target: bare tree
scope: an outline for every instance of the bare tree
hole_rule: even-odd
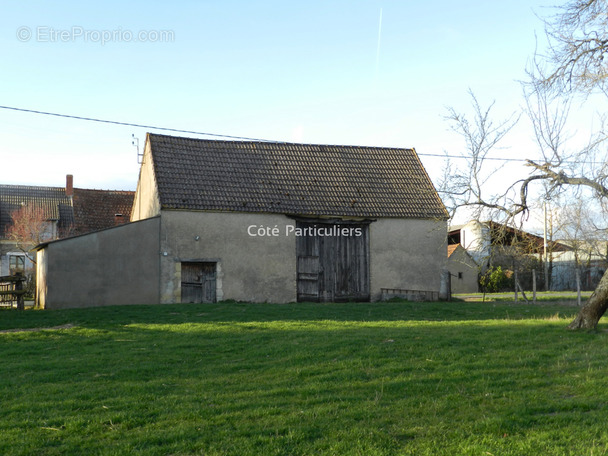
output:
[[[49,232],[49,224],[42,209],[34,205],[25,205],[12,214],[12,223],[8,228],[6,234],[7,238],[14,241],[18,249],[22,251],[34,264],[35,260],[31,254],[31,248],[51,238],[53,234]]]
[[[450,129],[462,137],[465,143],[465,149],[461,156],[464,160],[464,166],[458,167],[452,164],[449,160],[442,180],[439,185],[440,192],[444,198],[444,202],[452,214],[458,209],[464,207],[472,208],[475,212],[475,217],[480,219],[483,212],[497,212],[510,215],[511,211],[508,202],[508,190],[505,194],[487,195],[487,184],[491,181],[499,169],[488,167],[487,162],[493,158],[488,157],[489,153],[499,147],[501,140],[508,134],[520,118],[514,114],[505,119],[494,123],[492,116],[493,102],[488,108],[482,108],[473,92],[469,90],[473,112],[473,119],[469,120],[466,114],[461,113],[450,107],[445,118],[449,122]]]
[[[510,123],[503,121],[493,128],[490,120],[490,108],[483,110],[473,96],[473,121],[469,122],[466,116],[458,114],[451,108],[447,117],[453,130],[464,136],[467,146],[467,162],[472,168],[468,174],[451,170],[455,179],[445,179],[440,189],[454,207],[476,206],[482,209],[496,211],[512,222],[517,215],[526,216],[532,203],[529,194],[534,184],[542,184],[536,196],[552,197],[570,189],[588,188],[592,190],[595,198],[608,202],[608,175],[605,156],[604,139],[601,133],[594,135],[584,147],[571,151],[566,148],[568,135],[564,132],[568,114],[559,108],[551,108],[553,101],[543,92],[537,90],[527,95],[527,111],[535,132],[540,152],[538,160],[526,160],[528,175],[498,193],[488,194],[484,185],[487,181],[487,177],[496,172],[496,167],[491,166],[489,154],[509,130]],[[570,329],[595,328],[599,320],[608,308],[608,272],[602,278],[595,292],[569,327]]]
[[[547,69],[543,77],[538,80],[558,93],[568,92],[572,90],[588,93],[598,90],[606,93],[606,83],[608,76],[608,63],[605,59],[608,52],[608,6],[605,0],[570,0],[557,9],[557,13],[545,21],[545,30],[549,45],[546,55],[538,56],[537,60]]]
[[[558,289],[565,287],[572,289],[576,288],[576,270],[580,271],[581,276],[584,280],[581,284],[584,290],[594,289],[607,265],[606,240],[607,232],[605,228],[608,224],[601,209],[587,192],[580,191],[575,195],[566,195],[562,198],[552,199],[549,221],[550,231],[559,238],[559,245],[568,245],[568,250],[556,251],[555,278]]]
[[[608,62],[605,58],[608,53],[608,0],[568,0],[550,17],[545,21],[545,30],[549,45],[545,53],[536,53],[532,67],[528,69],[529,81],[525,86],[526,108],[534,130],[540,153],[538,158],[526,160],[527,175],[510,186],[502,195],[486,197],[478,194],[479,180],[475,178],[487,164],[488,156],[469,150],[472,164],[477,167],[467,181],[462,174],[455,173],[450,185],[443,188],[452,196],[446,200],[465,205],[475,204],[483,208],[497,210],[512,218],[519,214],[526,214],[529,209],[529,190],[538,183],[543,184],[538,194],[550,197],[568,191],[580,191],[581,187],[590,190],[596,200],[601,202],[604,213],[608,213],[608,161],[603,124],[590,137],[587,143],[570,150],[566,148],[568,137],[566,127],[570,104],[569,97],[579,93],[586,98],[598,93],[608,95]],[[608,308],[608,272],[601,279],[594,293],[570,325],[569,329],[593,329]],[[450,110],[449,120],[457,126],[456,130],[467,135],[462,118],[453,116],[454,110]],[[474,109],[474,118],[479,119],[481,109]],[[482,117],[483,122],[489,122]]]

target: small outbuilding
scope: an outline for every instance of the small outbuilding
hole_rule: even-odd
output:
[[[144,303],[211,302],[229,300],[260,302],[316,301],[321,302],[380,300],[383,289],[439,291],[441,272],[445,267],[447,212],[414,149],[320,145],[266,142],[221,141],[148,134],[129,224],[70,239],[46,243],[38,247],[38,298],[40,307],[52,308]]]
[[[448,261],[447,266],[451,276],[451,293],[475,293],[479,292],[479,280],[480,268],[477,264],[464,248],[459,244],[448,245],[447,252]]]

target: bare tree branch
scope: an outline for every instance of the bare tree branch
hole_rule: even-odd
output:
[[[608,96],[608,0],[566,0],[565,4],[557,10],[557,14],[545,21],[545,32],[550,45],[544,55],[536,52],[531,66],[527,70],[529,80],[525,85],[526,109],[533,128],[540,158],[526,160],[529,176],[516,181],[501,194],[487,194],[486,184],[498,169],[487,169],[489,155],[514,125],[512,118],[494,125],[490,117],[493,104],[483,110],[472,92],[473,122],[450,107],[447,118],[451,128],[465,139],[468,170],[453,170],[453,179],[446,178],[445,193],[455,207],[474,207],[497,211],[511,218],[519,214],[526,215],[529,209],[533,186],[538,183],[542,184],[545,198],[560,194],[569,187],[578,199],[585,189],[591,189],[608,213],[608,161],[605,148],[606,135],[603,126],[590,136],[589,144],[568,150],[569,139],[566,128],[571,105],[570,98],[575,92],[587,96],[598,91]],[[593,329],[608,308],[608,271],[602,278],[595,292],[570,325],[570,329]]]
[[[558,9],[558,13],[545,22],[545,31],[550,44],[547,55],[542,58],[551,67],[542,82],[562,93],[575,90],[588,94],[595,90],[605,91],[608,74],[608,62],[605,58],[608,53],[608,18],[607,14],[608,6],[605,0],[571,0]]]
[[[562,170],[557,172],[552,170],[549,164],[540,164],[536,163],[531,160],[526,160],[527,164],[537,170],[542,172],[542,174],[535,176],[535,179],[542,179],[549,180],[554,185],[560,186],[564,185],[583,186],[594,189],[599,197],[608,198],[608,188],[596,181],[585,177],[579,177],[569,176]]]
[[[448,206],[454,211],[459,207],[472,207],[489,209],[507,213],[509,209],[501,202],[505,200],[505,195],[495,195],[491,197],[485,194],[488,183],[499,169],[488,168],[486,164],[489,154],[498,148],[499,144],[519,120],[519,116],[514,113],[506,119],[495,123],[492,118],[493,101],[487,108],[482,108],[473,92],[469,89],[469,94],[471,98],[472,120],[466,115],[450,107],[445,118],[449,123],[450,129],[462,137],[465,145],[465,151],[462,155],[467,164],[462,168],[454,168],[450,162],[448,166],[439,190]]]

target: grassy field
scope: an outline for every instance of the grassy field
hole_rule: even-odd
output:
[[[140,306],[57,311],[0,311],[0,455],[500,455],[608,455],[608,334],[603,320],[597,332],[568,332],[564,328],[578,309],[549,303],[537,306],[496,303],[389,303],[361,304],[239,304]],[[39,328],[35,331],[11,331],[18,328]]]
[[[502,292],[500,293],[488,293],[484,295],[483,293],[478,293],[456,294],[452,296],[456,299],[465,300],[469,302],[514,302],[514,292]],[[577,293],[572,291],[541,291],[536,294],[537,303],[566,301],[571,305],[577,305]],[[583,291],[581,294],[581,303],[584,304],[593,293],[590,291]],[[533,291],[526,291],[526,296],[530,303],[533,301]],[[518,294],[518,301],[523,304],[525,300],[520,291]]]

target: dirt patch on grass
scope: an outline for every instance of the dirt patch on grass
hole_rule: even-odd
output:
[[[22,328],[12,329],[0,330],[0,334],[3,333],[8,333],[31,332],[36,332],[50,330],[57,330],[70,329],[76,326],[73,324],[65,324],[63,325],[55,326],[51,327],[31,328]]]

